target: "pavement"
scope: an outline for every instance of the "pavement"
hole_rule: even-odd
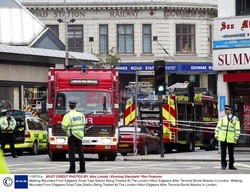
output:
[[[213,162],[216,161],[220,161],[220,154],[218,150],[211,151],[207,151],[198,149],[197,148],[195,152],[184,152],[180,153],[175,152],[171,153],[165,153],[163,158],[160,154],[140,155],[139,154],[135,156],[132,154],[125,156],[118,156],[117,160],[132,161],[209,161]],[[250,149],[235,149],[234,158],[235,156],[235,162],[250,162]],[[227,154],[227,158],[228,160],[228,156]]]

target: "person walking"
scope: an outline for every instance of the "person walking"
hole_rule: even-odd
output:
[[[3,153],[5,149],[5,145],[8,143],[10,146],[10,150],[13,158],[18,158],[16,154],[15,146],[14,145],[15,141],[15,137],[14,132],[16,125],[16,120],[11,116],[10,112],[7,111],[5,114],[5,116],[1,117],[0,121],[1,125],[1,148],[3,151]]]
[[[221,152],[221,164],[222,170],[225,170],[227,166],[226,155],[226,150],[228,146],[229,160],[229,169],[233,170],[237,170],[237,169],[234,165],[234,147],[237,142],[240,135],[240,123],[238,118],[232,114],[234,108],[228,105],[225,105],[225,116],[221,117],[219,120],[215,130],[215,137],[219,142],[220,140]]]
[[[79,156],[80,164],[80,170],[76,172],[83,173],[87,172],[86,171],[85,166],[85,161],[83,152],[82,147],[82,140],[84,135],[85,119],[84,115],[81,113],[75,110],[77,102],[75,101],[68,101],[70,110],[70,112],[66,114],[63,118],[62,125],[62,129],[67,132],[66,133],[68,138],[68,150],[69,156],[70,166],[69,170],[66,171],[66,173],[76,173],[75,167],[75,148],[77,151]]]

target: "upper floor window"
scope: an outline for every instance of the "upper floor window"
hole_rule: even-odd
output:
[[[195,53],[195,25],[179,24],[177,24],[176,27],[176,52],[185,54],[183,53],[191,54]]]
[[[151,41],[152,37],[151,39],[152,35],[151,26],[150,24],[143,24],[143,53],[152,53],[152,43]]]
[[[100,38],[99,45],[99,52],[103,54],[109,53],[108,52],[108,25],[100,25],[99,28],[99,40]]]
[[[213,30],[212,25],[209,25],[209,52],[210,50],[209,54],[212,55],[213,45]]]
[[[68,25],[68,47],[70,51],[79,52],[83,52],[83,26],[81,25]]]
[[[130,53],[134,53],[134,26],[132,25],[119,25],[117,26],[118,48],[118,53],[126,54]]]
[[[250,0],[236,0],[236,13],[237,17],[239,15],[250,15]]]
[[[59,37],[59,29],[58,25],[47,25],[47,27],[49,27],[52,32],[58,37]]]

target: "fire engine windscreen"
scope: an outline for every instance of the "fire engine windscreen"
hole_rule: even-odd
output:
[[[83,91],[66,91],[64,92],[60,92],[57,94],[56,103],[56,114],[65,114],[69,111],[69,107],[68,102],[72,100],[77,101],[76,110],[83,113],[84,114],[113,114],[112,97],[111,93],[107,92],[103,92]]]

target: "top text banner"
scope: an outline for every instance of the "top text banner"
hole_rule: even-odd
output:
[[[214,20],[214,41],[222,41],[235,40],[250,39],[250,18],[248,17],[237,17],[235,18],[218,18]]]

